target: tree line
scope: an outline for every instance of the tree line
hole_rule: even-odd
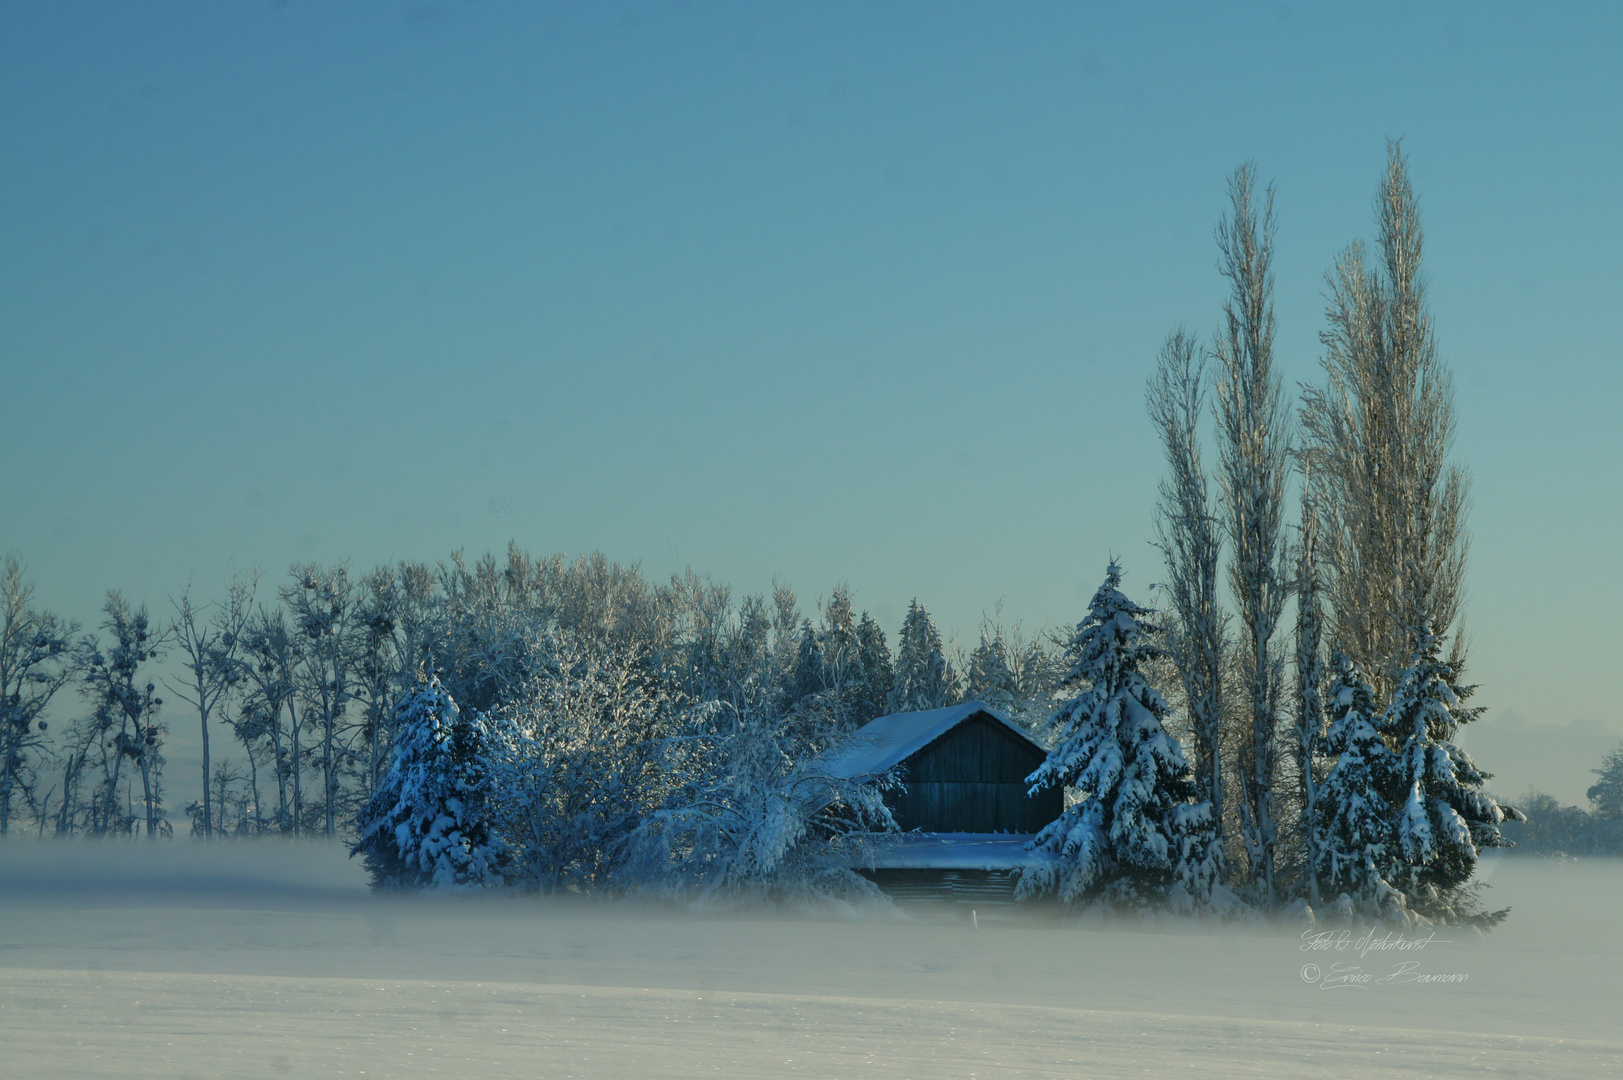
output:
[[[219,601],[201,605],[184,592],[161,620],[116,592],[108,594],[97,635],[37,607],[20,560],[7,556],[0,579],[0,687],[4,693],[0,768],[0,834],[161,836],[174,829],[165,795],[165,748],[172,724],[196,724],[201,736],[203,796],[186,809],[192,835],[353,836],[356,815],[375,795],[414,713],[401,704],[432,684],[464,715],[500,716],[527,731],[560,815],[603,840],[610,818],[633,822],[665,806],[685,741],[714,740],[718,723],[772,726],[782,765],[806,761],[876,716],[981,698],[1016,715],[1037,714],[1057,675],[1049,641],[989,622],[967,655],[945,644],[927,608],[911,603],[893,651],[883,630],[842,585],[805,613],[789,586],[735,600],[729,587],[688,571],[660,584],[601,555],[533,557],[512,545],[505,557],[385,566],[358,574],[343,566],[297,565],[273,591],[252,575],[236,579]],[[52,700],[74,719],[52,732],[45,717]],[[211,730],[228,733],[234,746],[228,761],[209,740]]]

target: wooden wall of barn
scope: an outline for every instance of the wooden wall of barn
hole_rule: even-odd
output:
[[[1043,751],[986,714],[974,714],[904,761],[904,789],[886,797],[903,831],[992,833],[1035,833],[1060,815],[1063,795],[1057,788],[1028,798],[1026,779],[1046,758]]]

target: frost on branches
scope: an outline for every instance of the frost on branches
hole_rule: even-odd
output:
[[[488,733],[484,719],[477,713],[463,715],[435,676],[399,700],[392,718],[397,737],[390,769],[357,819],[359,838],[350,855],[362,854],[374,888],[475,887],[499,883],[504,847],[491,833],[485,812],[490,783],[483,752]]]
[[[1196,804],[1192,772],[1179,744],[1162,726],[1169,708],[1140,672],[1140,665],[1162,654],[1150,640],[1159,630],[1144,620],[1152,612],[1129,601],[1119,590],[1121,569],[1114,562],[1066,650],[1070,668],[1061,686],[1078,691],[1057,710],[1051,727],[1057,743],[1044,764],[1028,778],[1034,792],[1056,786],[1073,789],[1081,798],[1038,835],[1032,847],[1059,855],[1055,863],[1022,873],[1018,894],[1023,897],[1053,891],[1068,905],[1102,903],[1125,908],[1146,908],[1168,903],[1186,908],[1210,903],[1218,863],[1207,804]]]
[[[645,656],[635,645],[617,648],[594,645],[569,632],[553,631],[529,642],[533,670],[513,694],[495,707],[490,756],[495,792],[493,813],[510,845],[509,877],[541,892],[594,890],[608,885],[628,840],[646,813],[660,805],[667,789],[677,781],[661,768],[660,749],[678,730],[672,688],[649,672]]]
[[[1481,789],[1489,776],[1479,771],[1469,755],[1452,743],[1461,723],[1475,719],[1479,711],[1462,704],[1471,688],[1456,686],[1457,664],[1440,656],[1440,642],[1424,624],[1416,635],[1418,643],[1410,666],[1403,672],[1384,719],[1385,734],[1394,750],[1391,788],[1395,817],[1398,864],[1394,884],[1406,894],[1409,908],[1428,918],[1494,924],[1507,912],[1478,913],[1469,881],[1483,848],[1507,845],[1498,827],[1507,817],[1519,821],[1523,816],[1512,807],[1503,806]]]
[[[870,834],[897,829],[883,796],[894,781],[844,778],[829,774],[819,758],[797,762],[792,752],[791,718],[764,704],[710,702],[704,708],[709,720],[691,735],[669,741],[668,751],[687,762],[691,784],[675,793],[666,807],[649,816],[639,829],[624,873],[632,881],[669,896],[691,896],[702,902],[750,899],[797,903],[885,902],[875,885],[850,868],[861,859],[860,847]]]

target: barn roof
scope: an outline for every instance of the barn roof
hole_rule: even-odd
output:
[[[830,774],[851,779],[884,773],[970,717],[982,713],[1002,724],[1021,739],[1043,750],[1026,733],[999,712],[978,699],[949,707],[923,711],[898,713],[880,717],[854,732],[825,758],[825,768]]]

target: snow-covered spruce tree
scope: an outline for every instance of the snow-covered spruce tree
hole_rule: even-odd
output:
[[[803,620],[794,673],[793,696],[796,700],[818,694],[827,689],[824,659],[820,639],[810,618]]]
[[[1022,897],[1054,892],[1067,905],[1103,904],[1122,908],[1147,908],[1165,903],[1176,882],[1189,894],[1210,886],[1212,845],[1197,834],[1210,827],[1208,803],[1204,817],[1192,806],[1196,792],[1190,768],[1179,744],[1162,726],[1169,707],[1138,669],[1161,653],[1152,640],[1159,629],[1145,620],[1152,614],[1120,593],[1121,571],[1114,561],[1065,651],[1071,666],[1061,686],[1077,691],[1057,709],[1051,728],[1057,741],[1044,764],[1028,778],[1033,791],[1056,787],[1072,788],[1082,797],[1037,836],[1032,847],[1058,855],[1056,862],[1022,873],[1017,890]],[[1185,865],[1179,857],[1187,850],[1201,865]]]
[[[887,707],[891,713],[941,708],[956,701],[956,677],[944,655],[939,633],[928,611],[914,599],[910,604],[899,638],[894,667],[895,679]]]
[[[396,738],[391,765],[356,821],[358,838],[350,853],[362,855],[374,888],[475,887],[498,883],[505,850],[500,840],[492,836],[487,811],[491,783],[483,752],[490,732],[482,715],[462,712],[433,675],[397,703],[392,720]]]
[[[1337,908],[1345,915],[1395,917],[1401,914],[1405,901],[1389,880],[1394,873],[1395,837],[1387,791],[1395,765],[1378,727],[1379,721],[1368,680],[1345,654],[1339,653],[1331,660],[1336,674],[1327,692],[1331,721],[1322,743],[1322,752],[1334,762],[1317,790],[1313,828],[1317,883],[1322,897],[1334,897]]]
[[[822,611],[822,624],[818,635],[826,686],[854,693],[861,679],[860,656],[861,647],[851,593],[847,586],[841,585],[834,588]]]
[[[970,658],[966,675],[965,695],[967,699],[979,700],[994,708],[1006,713],[1013,709],[1016,702],[1016,676],[1010,664],[1007,646],[1000,628],[990,633],[983,626],[979,643]]]
[[[1463,705],[1472,688],[1456,685],[1456,662],[1442,658],[1438,640],[1424,621],[1414,633],[1419,643],[1409,666],[1403,671],[1381,724],[1393,750],[1393,792],[1396,818],[1397,864],[1393,884],[1404,891],[1410,909],[1434,920],[1492,925],[1504,917],[1505,911],[1484,913],[1474,910],[1474,891],[1469,884],[1482,848],[1507,846],[1498,826],[1508,817],[1519,821],[1523,816],[1512,807],[1503,806],[1482,789],[1489,775],[1479,771],[1469,755],[1452,743],[1461,724],[1476,719],[1480,711]]]
[[[868,613],[864,612],[858,624],[859,653],[863,683],[856,720],[859,726],[885,714],[888,696],[895,680],[894,665],[883,630]]]

